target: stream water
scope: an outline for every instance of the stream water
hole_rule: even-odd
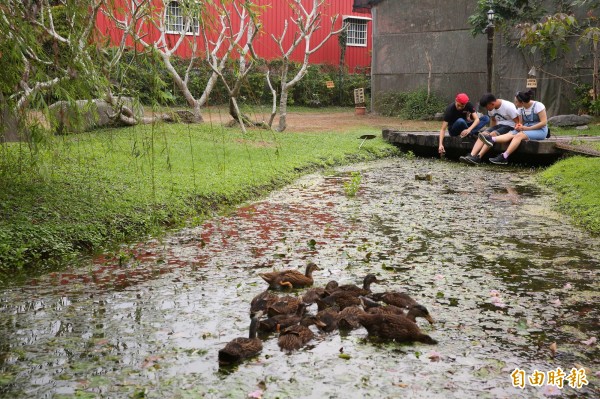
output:
[[[48,274],[0,291],[0,396],[15,398],[107,397],[194,398],[254,397],[273,398],[467,398],[600,397],[599,295],[600,241],[570,224],[567,218],[550,210],[555,198],[536,184],[533,171],[513,168],[469,167],[455,163],[413,159],[392,159],[335,170],[332,174],[308,176],[263,200],[240,207],[229,215],[214,218],[199,227],[181,230],[162,238],[124,247],[118,254],[104,255],[76,269]],[[314,273],[316,287],[330,281],[359,284],[368,272],[386,280],[372,291],[404,290],[428,308],[437,323],[433,327],[419,322],[424,331],[438,341],[438,345],[385,343],[370,340],[363,328],[347,333],[320,334],[302,350],[289,354],[279,351],[276,336],[264,337],[263,353],[232,369],[219,369],[216,353],[231,339],[248,334],[250,300],[267,287],[257,273],[274,269],[303,268],[311,260],[323,269]],[[351,181],[350,171],[361,171],[361,186],[355,197],[348,197],[343,186]],[[560,367],[566,376],[562,390],[547,381]],[[525,373],[523,388],[511,374],[516,368]],[[528,380],[536,371],[546,376],[543,382]],[[415,175],[429,175],[431,180],[415,180]]]

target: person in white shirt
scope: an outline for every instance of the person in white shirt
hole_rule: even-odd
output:
[[[513,130],[518,122],[518,114],[516,106],[511,102],[496,98],[492,93],[485,93],[480,100],[480,106],[487,109],[490,120],[490,126],[482,133],[492,136],[497,136],[505,134]],[[480,164],[483,157],[490,147],[486,145],[479,137],[469,155],[460,157],[460,161],[471,164]]]
[[[480,133],[478,138],[491,148],[496,143],[510,143],[506,151],[493,158],[490,158],[490,162],[496,164],[504,165],[508,163],[508,158],[518,147],[523,140],[545,140],[548,136],[547,115],[545,105],[541,102],[532,100],[533,92],[530,90],[526,92],[517,92],[515,100],[519,113],[519,123],[516,124],[515,130],[508,134],[496,137]]]

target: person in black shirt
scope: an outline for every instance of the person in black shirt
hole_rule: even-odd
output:
[[[476,137],[480,129],[486,125],[489,121],[489,117],[485,115],[480,117],[473,106],[469,101],[468,96],[464,93],[459,93],[456,97],[454,102],[448,105],[445,112],[439,138],[439,153],[444,155],[445,151],[443,144],[443,140],[447,128],[449,133],[453,137],[457,136],[464,137],[471,135]]]

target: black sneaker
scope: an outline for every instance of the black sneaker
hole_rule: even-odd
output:
[[[494,143],[492,140],[492,137],[488,134],[483,133],[479,133],[478,136],[478,137],[483,143],[489,147],[493,147]]]
[[[507,165],[508,163],[508,159],[504,157],[503,153],[502,153],[497,156],[492,158],[489,158],[489,161],[494,164],[501,165]]]
[[[469,164],[479,164],[482,162],[480,157],[478,155],[474,156],[470,154],[466,155],[468,156],[461,156],[459,159],[461,162]]]

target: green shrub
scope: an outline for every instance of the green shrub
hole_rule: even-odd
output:
[[[388,92],[381,95],[376,101],[375,107],[378,112],[385,116],[390,116],[399,117],[405,119],[415,120],[424,119],[432,119],[435,113],[443,111],[446,105],[442,98],[432,93],[429,96],[425,88],[407,92]]]
[[[134,51],[129,51],[122,58],[111,79],[119,84],[121,93],[139,99],[142,104],[176,105],[185,106],[186,100],[159,58],[156,54],[139,53]],[[295,105],[313,107],[322,107],[335,105],[350,106],[354,104],[354,88],[364,88],[366,97],[370,95],[370,76],[368,72],[359,70],[351,75],[345,70],[340,78],[338,66],[322,64],[313,64],[308,67],[306,74],[289,92],[288,105]],[[271,105],[272,96],[266,80],[266,71],[271,70],[271,82],[279,99],[280,93],[282,59],[277,59],[266,62],[262,62],[250,72],[243,83],[239,98],[240,105]],[[202,60],[196,60],[190,72],[188,87],[198,98],[204,90],[213,70]],[[223,83],[219,78],[208,99],[208,105],[220,105],[228,103],[229,95]],[[184,76],[190,60],[174,57],[170,60],[180,76]],[[237,64],[230,59],[223,74],[228,82],[233,82]],[[293,78],[302,65],[293,61],[289,66],[288,79]],[[327,88],[326,81],[334,81],[335,88]]]

